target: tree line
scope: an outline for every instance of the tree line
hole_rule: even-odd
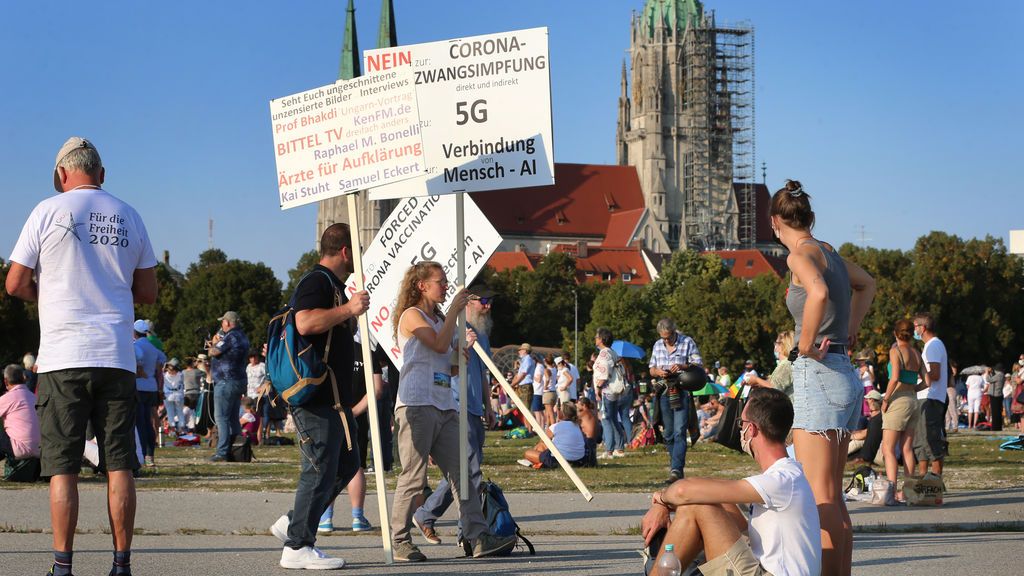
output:
[[[584,362],[594,350],[593,336],[598,326],[606,326],[618,337],[650,350],[657,337],[655,326],[660,318],[669,317],[698,343],[706,363],[719,362],[735,370],[749,357],[763,368],[774,366],[773,345],[777,332],[794,328],[784,302],[788,281],[767,273],[749,281],[733,277],[723,260],[714,254],[685,250],[674,253],[664,264],[657,280],[639,288],[618,283],[577,283],[573,257],[557,252],[546,255],[531,272],[523,268],[498,272],[485,268],[480,279],[497,293],[492,312],[495,322],[491,340],[493,347],[529,342],[535,346],[559,347],[574,357],[575,325],[579,326],[579,358]],[[931,232],[906,251],[842,245],[840,254],[864,267],[877,281],[878,293],[858,336],[860,345],[883,358],[892,342],[892,323],[922,310],[937,318],[939,332],[953,358],[963,366],[1001,361],[1008,365],[1024,348],[1024,261],[1008,252],[1001,238],[966,239],[940,232]],[[204,339],[218,328],[217,318],[227,310],[238,311],[255,350],[263,346],[268,319],[289,297],[299,279],[317,263],[317,253],[311,250],[300,256],[284,287],[265,264],[228,258],[221,249],[206,250],[182,275],[162,263],[158,265],[159,297],[155,304],[136,307],[136,316],[151,320],[169,355],[182,358],[200,353]],[[35,306],[4,295],[0,299],[0,357],[6,362],[19,360],[25,352],[38,350],[38,317]],[[7,267],[0,264],[0,280],[5,279]]]

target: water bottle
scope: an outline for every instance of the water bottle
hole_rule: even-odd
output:
[[[682,569],[680,562],[674,553],[674,547],[671,543],[664,546],[664,551],[660,556],[656,564],[658,576],[680,576]]]

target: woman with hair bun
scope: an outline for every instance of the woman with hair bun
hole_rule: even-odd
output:
[[[796,457],[802,464],[818,505],[822,547],[822,574],[846,576],[851,573],[853,540],[851,520],[843,499],[843,477],[851,430],[859,420],[863,388],[852,367],[848,353],[857,343],[857,334],[875,293],[875,281],[861,267],[844,260],[832,246],[816,239],[812,234],[815,218],[808,195],[798,181],[789,180],[771,199],[770,220],[773,233],[788,250],[787,264],[792,274],[785,301],[794,319],[798,357],[793,363],[794,410],[793,435]]]
[[[920,352],[912,345],[914,329],[913,321],[906,319],[896,321],[893,333],[896,340],[889,353],[889,371],[890,377],[882,405],[882,449],[887,478],[895,488],[898,474],[897,447],[902,451],[905,475],[909,477],[913,473],[915,461],[913,447],[915,427],[920,414],[917,402],[916,392],[927,388],[924,377],[924,365]]]

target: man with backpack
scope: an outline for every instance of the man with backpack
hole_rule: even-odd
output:
[[[272,533],[284,542],[280,566],[293,569],[340,569],[345,564],[343,559],[330,557],[315,547],[318,523],[323,512],[359,470],[360,462],[356,423],[349,406],[353,405],[352,375],[354,349],[351,320],[365,312],[370,304],[367,291],[356,292],[349,300],[343,294],[344,280],[354,269],[349,225],[337,223],[328,227],[320,239],[320,263],[299,282],[292,299],[297,331],[308,340],[328,366],[328,375],[304,404],[291,406],[291,412],[298,432],[301,455],[301,470],[292,511],[278,519],[271,528]]]

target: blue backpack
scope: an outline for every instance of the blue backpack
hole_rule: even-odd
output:
[[[490,533],[499,536],[508,536],[515,535],[525,543],[531,555],[535,555],[535,548],[529,540],[522,535],[518,525],[512,516],[502,490],[497,484],[488,480],[481,483],[482,512]],[[511,548],[507,554],[511,555]]]
[[[289,406],[299,406],[308,401],[328,378],[328,373],[337,399],[338,393],[333,372],[327,364],[326,359],[329,355],[333,330],[329,331],[324,356],[320,355],[312,343],[299,333],[295,324],[294,293],[292,299],[269,320],[268,330],[266,364],[267,376],[282,400]],[[327,273],[320,270],[311,272],[302,278],[296,288],[312,274],[320,273],[327,277],[334,288],[335,296],[335,305],[340,305],[341,301],[340,293]]]

